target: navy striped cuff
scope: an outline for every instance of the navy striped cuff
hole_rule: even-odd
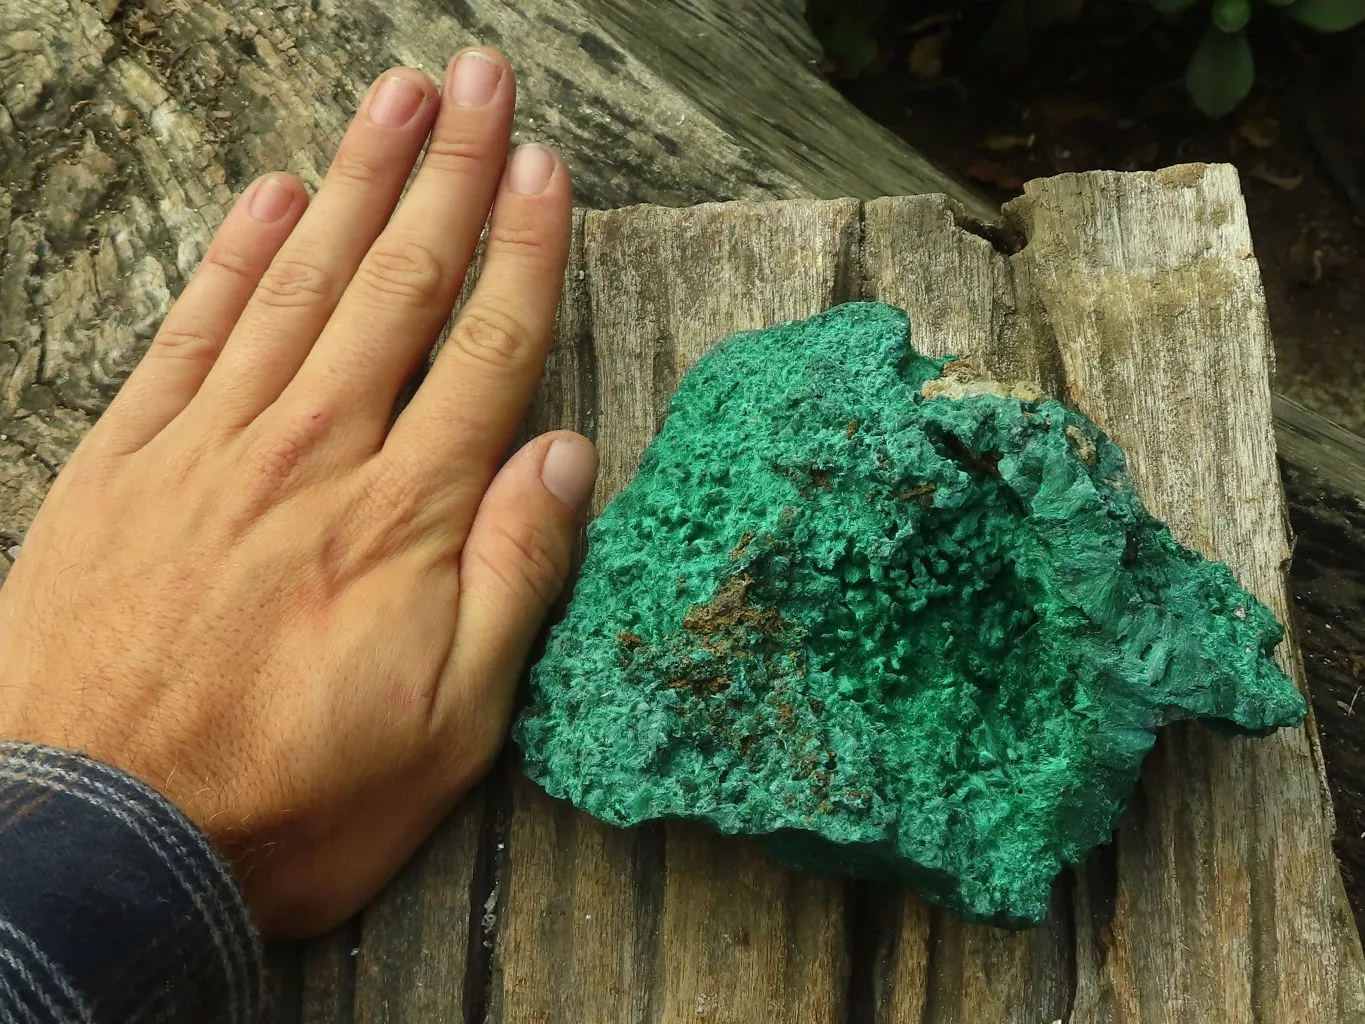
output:
[[[151,1020],[254,1023],[262,1012],[262,955],[259,939],[231,873],[203,833],[159,793],[125,773],[78,754],[36,745],[0,741],[0,1008],[0,1020],[120,1022]]]

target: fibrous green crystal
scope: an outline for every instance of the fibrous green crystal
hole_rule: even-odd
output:
[[[700,819],[726,832],[759,836],[773,857],[799,868],[904,881],[969,919],[1019,927],[1043,918],[1055,874],[1110,837],[1159,726],[1178,719],[1207,718],[1256,734],[1302,721],[1306,703],[1269,655],[1283,634],[1269,610],[1238,586],[1228,568],[1183,548],[1141,507],[1119,450],[1089,419],[1025,388],[983,381],[968,364],[917,355],[904,313],[881,304],[861,303],[721,342],[685,377],[635,479],[590,527],[588,554],[571,603],[532,674],[532,700],[516,727],[528,774],[553,794],[621,827],[658,819]]]

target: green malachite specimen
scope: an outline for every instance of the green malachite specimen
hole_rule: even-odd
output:
[[[571,604],[532,674],[532,701],[516,728],[527,772],[550,792],[617,826],[671,818],[701,819],[725,832],[757,836],[778,860],[805,869],[907,881],[929,899],[974,920],[1020,927],[1043,919],[1056,873],[1110,837],[1160,725],[1197,716],[1255,734],[1301,722],[1306,703],[1270,657],[1283,632],[1268,610],[1236,584],[1230,570],[1179,546],[1139,503],[1118,448],[1088,419],[1023,387],[984,382],[966,363],[920,357],[910,345],[905,314],[886,305],[859,303],[719,343],[685,378],[636,478],[589,528],[589,552]]]

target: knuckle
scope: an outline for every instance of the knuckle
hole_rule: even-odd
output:
[[[389,469],[372,475],[366,488],[366,505],[369,511],[381,520],[396,519],[411,521],[422,506],[421,493],[413,476],[405,472]]]
[[[491,543],[478,545],[475,553],[483,568],[496,578],[512,593],[532,597],[545,609],[553,604],[567,570],[564,553],[542,527],[524,518],[493,523]]]
[[[434,135],[429,142],[423,160],[423,169],[430,168],[439,172],[461,174],[467,173],[489,161],[492,151],[487,142],[470,133],[448,131],[438,135]]]
[[[415,533],[422,533],[430,509],[429,488],[420,477],[391,468],[369,475],[362,485],[361,497],[357,504],[362,513],[358,520],[364,539],[361,547],[369,551],[387,551]]]
[[[251,490],[264,497],[275,497],[294,473],[306,449],[295,436],[278,436],[270,439],[258,447],[252,454],[252,475],[255,485]]]
[[[441,300],[451,289],[451,275],[441,259],[430,247],[415,239],[387,239],[380,237],[362,263],[357,276],[364,284],[383,295],[422,304],[432,303]]]
[[[358,145],[343,145],[336,154],[327,174],[327,178],[330,183],[366,189],[375,187],[383,183],[388,176],[385,172],[382,152],[368,150]]]
[[[313,450],[325,429],[328,418],[321,410],[288,410],[260,420],[261,429],[244,448],[256,491],[260,497],[273,498],[296,473],[299,465],[308,453]]]
[[[164,326],[155,337],[150,353],[159,358],[169,358],[193,361],[216,355],[219,347],[219,340],[205,331],[194,327],[180,327],[172,324]]]
[[[546,249],[546,240],[542,230],[528,225],[504,224],[495,224],[490,228],[489,239],[489,247],[516,256],[532,260],[540,260]]]
[[[333,299],[336,287],[331,275],[313,262],[301,259],[284,258],[274,261],[258,283],[254,298],[268,306],[286,308],[329,304]]]
[[[225,246],[211,245],[203,258],[201,266],[220,275],[243,281],[254,281],[257,274],[257,261],[247,254],[239,250]]]
[[[465,357],[472,361],[500,371],[516,367],[524,360],[526,349],[523,330],[510,316],[489,308],[465,307],[452,329],[450,340]]]

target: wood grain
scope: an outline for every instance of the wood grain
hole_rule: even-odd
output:
[[[362,915],[360,936],[354,956],[354,1024],[395,1024],[410,1021],[461,1021],[465,1018],[471,996],[477,999],[481,972],[469,970],[478,960],[477,946],[492,941],[492,907],[485,909],[483,891],[475,895],[485,810],[484,792],[479,791],[462,801],[380,896]]]
[[[1091,415],[1124,448],[1143,499],[1183,542],[1230,564],[1242,582],[1288,622],[1285,570],[1289,552],[1270,415],[1269,352],[1264,306],[1236,178],[1229,168],[1186,167],[1155,174],[1070,174],[1031,185],[1025,197],[1005,209],[1025,242],[1009,257],[963,237],[934,197],[874,201],[867,206],[865,244],[868,294],[909,309],[918,346],[935,353],[979,354],[995,371],[1038,381]],[[1222,740],[1197,727],[1170,729],[1145,767],[1141,792],[1117,836],[1115,869],[1101,855],[1081,869],[1071,901],[1059,900],[1045,929],[1017,937],[934,920],[934,948],[949,953],[953,969],[928,978],[927,1019],[1032,1020],[1063,1007],[1079,1020],[1348,1020],[1363,1012],[1359,937],[1340,923],[1349,912],[1328,842],[1333,824],[1312,724],[1262,740]],[[1292,635],[1278,658],[1304,684]],[[903,984],[912,989],[922,983],[913,956]],[[899,939],[917,949],[923,938],[903,926]],[[1074,991],[1055,982],[1074,969]]]
[[[977,355],[985,368],[1002,379],[1031,380],[1053,395],[1065,392],[1065,377],[1044,330],[1021,309],[1009,264],[988,239],[962,227],[956,206],[943,196],[881,198],[865,205],[862,267],[864,296],[902,307],[910,314],[913,345],[929,355]],[[1053,901],[1062,905],[1042,928],[1017,934],[969,925],[939,911],[926,911],[918,897],[907,893],[897,941],[902,948],[884,968],[891,971],[885,1021],[901,1021],[906,1007],[921,1007],[921,1020],[936,1022],[979,1020],[1019,1022],[1064,1017],[1070,997],[1072,955],[1065,896]]]
[[[301,964],[302,982],[299,1000],[296,1004],[277,1006],[278,1024],[292,1024],[295,1020],[305,1024],[353,1024],[355,1017],[355,961],[359,951],[359,922],[353,920],[301,946]]]
[[[516,771],[514,754],[503,777],[510,818],[497,872],[500,902],[488,1000],[488,1021],[549,1023],[553,1021],[641,1019],[650,990],[654,936],[651,895],[658,866],[654,852],[661,838],[655,829],[628,833],[613,829],[549,798]],[[600,442],[599,369],[592,334],[583,238],[583,213],[576,214],[574,238],[547,374],[529,417],[528,434],[561,427],[573,428]],[[594,512],[602,506],[600,493],[593,498]]]
[[[855,296],[859,205],[851,200],[834,202],[709,206],[682,212],[647,208],[587,216],[586,249],[594,337],[601,369],[601,448],[615,475],[603,478],[604,498],[630,480],[645,445],[662,423],[669,397],[685,372],[718,339],[732,332],[806,316]],[[773,1021],[831,1022],[841,1017],[847,953],[844,947],[842,887],[829,881],[795,876],[773,868],[753,849],[680,825],[667,829],[656,1020],[748,1021],[757,1008]],[[611,387],[615,379],[639,380],[633,349],[642,340],[653,348],[642,364],[652,369],[647,401],[629,406],[639,388],[617,395]]]
[[[590,819],[549,798],[530,783],[522,779],[512,786],[513,812],[507,843],[505,895],[490,991],[488,1021],[527,1022],[644,1020],[653,988],[655,937],[651,893],[657,882],[660,858],[653,854],[659,838],[653,829],[624,833]]]

